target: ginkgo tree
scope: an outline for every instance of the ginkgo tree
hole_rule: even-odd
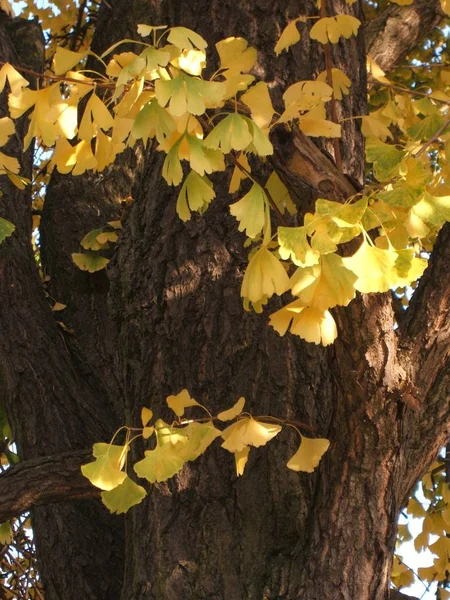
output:
[[[37,22],[13,19],[9,3],[4,3],[0,81],[4,109],[0,129],[2,299],[0,303],[2,396],[1,416],[5,463],[19,463],[0,476],[2,541],[11,537],[9,518],[31,508],[41,583],[31,586],[30,597],[63,598],[386,598],[401,589],[415,578],[395,549],[397,518],[418,478],[427,473],[423,485],[428,507],[411,498],[407,512],[424,520],[415,548],[429,547],[438,559],[418,574],[424,582],[437,584],[437,598],[448,596],[449,481],[444,458],[436,458],[449,436],[448,354],[449,350],[448,289],[450,197],[448,178],[450,79],[445,42],[447,3],[310,1],[295,9],[280,1],[266,5],[194,2],[190,5],[115,1],[26,8],[43,23],[45,46]],[[402,525],[398,541],[408,539],[408,528]]]

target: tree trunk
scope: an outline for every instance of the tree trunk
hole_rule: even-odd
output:
[[[7,407],[24,459],[80,448],[107,439],[118,424],[139,425],[141,407],[150,405],[157,415],[170,420],[164,398],[185,388],[216,413],[245,395],[250,413],[303,421],[314,427],[314,436],[330,438],[332,445],[315,474],[294,473],[284,467],[300,442],[293,431],[283,431],[268,448],[252,449],[244,477],[235,478],[233,457],[221,448],[212,449],[166,483],[152,486],[145,501],[127,514],[125,552],[122,560],[121,517],[110,517],[95,500],[34,509],[34,524],[47,600],[114,599],[131,600],[213,599],[218,600],[381,600],[389,598],[390,571],[398,514],[414,482],[432,460],[445,439],[449,415],[444,341],[436,339],[433,310],[426,330],[415,313],[396,334],[390,295],[359,296],[347,309],[334,310],[340,338],[329,349],[307,344],[292,336],[281,337],[268,326],[267,316],[243,312],[239,291],[247,255],[234,218],[229,215],[228,173],[214,178],[217,197],[204,216],[182,223],[175,213],[175,194],[161,178],[162,159],[154,144],[134,155],[127,153],[106,174],[52,178],[42,219],[42,257],[52,296],[68,305],[64,321],[75,335],[59,333],[47,305],[30,312],[29,373],[40,372],[41,398],[29,388],[38,385],[32,377],[25,387],[10,379],[20,358],[5,369]],[[199,32],[213,46],[227,36],[242,36],[258,49],[257,73],[271,85],[276,103],[292,82],[312,78],[325,69],[321,51],[302,28],[302,42],[277,59],[272,51],[282,29],[293,17],[318,14],[314,0],[295,3],[284,0],[240,1],[112,0],[101,4],[92,50],[99,53],[121,38],[136,38],[136,23],[182,25]],[[123,213],[123,231],[106,274],[80,273],[70,260],[85,232]],[[364,114],[367,89],[363,32],[335,46],[334,66],[341,66],[352,80],[352,92],[341,106],[344,118]],[[358,120],[346,120],[341,145],[345,174],[363,184],[364,150]],[[300,206],[307,207],[321,192],[283,170]],[[424,410],[418,414],[400,401],[405,381],[414,382]],[[359,1],[350,8],[340,0],[333,2],[334,10],[363,18]],[[33,434],[28,441],[29,423],[22,423],[26,404],[20,394],[30,395]],[[432,359],[412,342],[421,334],[434,353]],[[431,268],[423,286],[425,296],[438,279]],[[446,230],[439,261],[450,264]],[[0,321],[16,340],[1,309]],[[12,256],[11,240],[0,251]],[[135,457],[143,453],[144,443],[135,445]],[[132,202],[123,210],[121,203],[131,194]],[[16,266],[10,275],[13,282],[22,267]],[[274,161],[284,160],[281,146]],[[74,552],[81,554],[72,570]],[[448,322],[440,328],[448,335]],[[442,281],[440,294],[448,293]]]

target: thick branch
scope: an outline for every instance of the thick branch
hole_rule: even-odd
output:
[[[441,9],[439,0],[418,0],[410,6],[402,6],[391,4],[375,19],[368,24],[365,31],[365,36],[367,52],[376,63],[386,72],[390,71],[398,65],[402,58],[415,48],[420,41],[437,25],[443,20],[444,15]]]
[[[80,450],[26,461],[4,472],[0,477],[0,522],[4,521],[18,515],[35,507],[62,501],[77,500],[98,497],[99,491],[81,474],[80,466],[92,458],[90,450]]]

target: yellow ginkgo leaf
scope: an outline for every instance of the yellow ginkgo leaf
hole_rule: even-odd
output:
[[[238,150],[244,150],[253,141],[253,137],[248,125],[248,121],[242,116],[236,113],[231,113],[217,125],[214,128],[209,134],[204,141],[204,145],[208,148],[216,149],[220,148],[224,153],[228,153],[231,149]]]
[[[155,424],[155,429],[157,441],[158,446],[163,447],[161,446],[169,445],[174,446],[178,444],[183,444],[187,443],[188,439],[185,427],[177,427],[170,425],[166,423],[162,420],[158,419]]]
[[[334,90],[326,83],[322,81],[298,81],[292,85],[284,92],[283,97],[286,109],[279,121],[284,122],[298,116],[298,112],[309,111],[318,106],[331,99]]]
[[[441,7],[443,11],[446,15],[450,16],[450,0],[440,0]]]
[[[334,96],[337,100],[342,100],[343,96],[349,94],[349,89],[351,85],[351,81],[347,75],[341,70],[336,68],[331,68],[332,78],[332,85]],[[317,81],[327,82],[327,71],[322,71],[317,77]]]
[[[241,169],[238,165],[235,166],[230,181],[229,189],[229,193],[234,193],[238,191],[240,187],[241,182],[248,177],[246,173],[251,173],[251,168],[249,164],[247,156],[245,153],[241,152],[238,157],[237,160],[240,166],[242,166],[245,170]]]
[[[353,256],[342,259],[346,268],[354,272],[358,278],[354,285],[357,290],[363,293],[380,292],[380,293],[388,291],[392,287],[392,283],[395,274],[393,270],[398,254],[392,249],[386,250],[370,246],[365,239],[364,242]]]
[[[93,445],[93,454],[96,459],[95,461],[82,466],[81,470],[84,476],[90,480],[92,484],[104,490],[109,490],[113,489],[122,483],[126,477],[126,473],[121,470],[123,466],[128,449],[128,446],[118,446],[110,444],[98,443]]]
[[[7,522],[0,523],[0,544],[5,545],[5,546],[11,543],[13,539],[13,533],[10,522],[6,521]]]
[[[19,96],[21,93],[23,88],[29,86],[29,82],[11,65],[9,63],[5,63],[0,70],[0,94],[3,90],[7,79],[11,89],[12,96]]]
[[[167,28],[167,26],[165,25],[158,26],[154,26],[143,24],[138,24],[137,27],[137,33],[143,37],[147,37],[154,31],[162,30]]]
[[[143,140],[144,144],[151,138],[156,137],[159,143],[163,143],[176,129],[176,123],[174,118],[166,109],[161,107],[156,99],[154,99],[145,104],[134,121],[131,131],[134,138]]]
[[[320,264],[307,268],[300,268],[295,272],[290,281],[292,294],[298,296],[304,306],[314,307],[323,312],[328,309],[338,305],[347,306],[351,300],[355,297],[356,291],[354,285],[358,277],[350,270],[345,267],[342,258],[333,253],[320,256]]]
[[[301,435],[301,443],[298,450],[287,463],[287,467],[295,471],[301,471],[311,473],[318,465],[322,457],[329,447],[330,443],[328,439],[319,438],[315,439],[308,438]]]
[[[220,429],[215,428],[212,422],[204,423],[199,423],[193,422],[183,429],[188,439],[179,452],[182,459],[186,461],[193,461],[206,451],[206,450],[215,439],[221,435]]]
[[[205,50],[207,46],[207,42],[197,33],[187,28],[183,27],[174,27],[170,29],[168,37],[169,42],[182,50],[186,49],[190,50],[196,48],[200,50]]]
[[[221,171],[225,170],[224,154],[220,150],[208,148],[205,147],[202,140],[195,136],[186,134],[186,139],[189,150],[189,160],[191,168],[201,176],[207,173],[209,174],[215,171]]]
[[[58,46],[54,55],[53,60],[53,70],[56,75],[62,75],[71,69],[85,58],[87,54],[85,53],[74,52],[63,47]]]
[[[287,25],[287,26],[283,31],[274,49],[277,56],[281,54],[285,50],[287,51],[289,47],[300,41],[300,34],[297,27],[297,22],[301,19],[295,19]]]
[[[87,250],[93,250],[95,251],[109,247],[107,243],[101,243],[97,238],[103,231],[102,227],[101,229],[95,229],[88,232],[83,238],[80,243],[83,248]]]
[[[392,138],[392,134],[388,127],[380,120],[370,115],[360,117],[362,120],[362,132],[365,137],[378,138],[384,142],[388,138]]]
[[[247,237],[254,238],[260,233],[264,226],[265,222],[265,215],[267,207],[267,199],[263,188],[255,182],[249,192],[240,200],[230,206],[230,212],[239,222],[239,231],[246,231]]]
[[[265,185],[265,188],[273,201],[282,214],[287,211],[291,215],[297,214],[297,208],[291,198],[287,187],[281,180],[276,171],[272,171]]]
[[[7,155],[0,151],[0,175],[11,173],[16,174],[20,171],[20,165],[19,161],[15,158]]]
[[[167,397],[166,402],[170,409],[179,417],[183,416],[186,407],[199,406],[199,403],[194,399],[190,397],[189,392],[184,388],[179,394]]]
[[[9,138],[15,131],[15,126],[13,120],[8,117],[2,117],[0,120],[0,146],[5,145]]]
[[[406,153],[404,150],[398,150],[393,144],[387,144],[376,138],[368,138],[366,141],[366,157],[368,162],[372,162],[375,175],[379,181],[385,181],[398,174],[399,170],[399,166]]]
[[[220,66],[221,70],[231,70],[236,73],[245,73],[251,70],[256,62],[257,52],[255,48],[248,46],[248,42],[244,38],[229,37],[228,39],[222,40],[215,45],[220,58]]]
[[[241,295],[244,299],[253,303],[270,298],[275,294],[280,295],[289,289],[289,278],[281,262],[268,250],[266,246],[262,246],[251,258],[247,267],[241,287]]]
[[[104,504],[111,511],[109,512],[119,514],[126,513],[131,507],[140,503],[147,494],[144,488],[135,483],[127,475],[124,480],[120,485],[109,491],[102,492],[101,497]]]
[[[221,421],[225,422],[233,419],[241,413],[245,404],[245,398],[241,397],[235,404],[232,408],[221,412],[216,417]]]
[[[237,476],[243,475],[246,464],[248,460],[248,456],[250,451],[250,446],[246,446],[240,451],[234,452],[235,460],[236,472]]]
[[[204,51],[196,50],[184,50],[181,54],[176,61],[175,65],[181,69],[189,74],[196,76],[201,75],[206,63],[206,54]],[[175,61],[172,61],[172,65],[175,62]]]
[[[267,156],[273,154],[273,147],[268,137],[268,128],[261,129],[256,123],[256,122],[246,117],[243,117],[248,124],[249,130],[252,136],[252,141],[246,148],[246,152],[253,153],[260,156]]]
[[[241,452],[245,446],[250,446],[259,447],[264,445],[279,433],[283,429],[279,425],[258,421],[249,416],[234,423],[221,432],[221,436],[225,440],[221,446],[231,452]]]
[[[252,118],[258,126],[262,128],[270,124],[274,111],[274,110],[270,96],[267,83],[261,81],[250,88],[246,93],[241,96],[241,101],[249,107],[251,112]]]
[[[180,140],[173,145],[171,149],[167,154],[163,164],[162,175],[169,185],[178,185],[181,181],[183,177],[183,172],[179,156],[179,150],[182,139],[181,137]]]
[[[334,342],[337,336],[337,331],[336,324],[330,312],[326,311],[322,312],[316,308],[306,307],[302,304],[301,300],[296,300],[278,311],[270,315],[270,323],[273,327],[280,335],[284,335],[290,327],[290,332],[309,342],[326,346]]]
[[[207,105],[211,107],[219,106],[226,92],[226,88],[225,83],[205,81],[181,72],[174,78],[168,80],[158,79],[155,83],[155,95],[161,107],[168,105],[168,110],[174,117],[179,117],[188,112],[193,115],[200,115],[204,113]]]
[[[100,98],[94,92],[88,100],[80,125],[78,133],[79,138],[88,142],[95,136],[98,128],[100,128],[106,131],[112,127],[114,122],[113,117]]]
[[[134,466],[134,470],[139,477],[147,479],[151,483],[160,482],[165,481],[177,473],[183,468],[185,461],[179,454],[184,445],[181,441],[176,444],[166,444],[162,446],[158,445],[154,450],[145,451],[145,458],[137,462]]]
[[[141,420],[143,427],[145,427],[153,417],[153,411],[147,407],[143,407],[141,411]]]
[[[142,432],[143,439],[149,439],[153,434],[155,430],[156,429],[152,426],[145,426],[143,429],[143,434]]]
[[[0,243],[2,242],[8,237],[15,231],[15,227],[14,224],[0,217]]]
[[[309,117],[307,112],[306,117],[301,117],[299,125],[302,132],[306,135],[312,137],[341,137],[341,125],[325,119],[318,119]]]
[[[91,273],[101,270],[109,263],[109,259],[103,257],[96,252],[88,252],[84,253],[72,253],[71,257],[73,261],[77,266],[81,270]]]
[[[361,22],[357,18],[350,15],[337,15],[333,17],[325,17],[318,20],[313,26],[310,31],[310,38],[318,41],[323,44],[330,42],[333,43],[337,43],[340,37],[349,38],[353,35],[356,35]]]
[[[200,177],[195,171],[191,171],[184,182],[177,199],[176,208],[178,215],[184,221],[191,219],[191,211],[204,212],[211,202],[215,197],[215,193],[211,182],[206,176]]]

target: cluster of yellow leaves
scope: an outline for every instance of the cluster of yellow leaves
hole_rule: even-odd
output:
[[[450,218],[450,195],[447,189],[449,144],[445,127],[450,99],[446,94],[450,76],[441,75],[441,87],[428,97],[412,98],[395,90],[368,115],[361,117],[363,134],[367,137],[366,152],[375,186],[364,195],[357,195],[345,204],[319,199],[313,213],[306,213],[302,227],[279,227],[272,236],[271,209],[295,214],[296,210],[288,191],[275,172],[264,183],[253,177],[249,157],[254,154],[262,160],[273,153],[268,130],[276,123],[296,124],[307,136],[340,137],[341,124],[327,120],[326,103],[348,94],[352,82],[340,69],[321,73],[315,81],[298,81],[283,92],[284,110],[280,115],[274,111],[267,83],[255,81],[251,71],[257,60],[256,52],[243,38],[229,38],[215,44],[221,65],[208,81],[201,76],[206,64],[206,42],[200,35],[183,27],[141,25],[137,28],[144,41],[134,42],[135,51],[119,51],[126,39],[109,47],[99,59],[105,64],[105,77],[97,79],[71,69],[85,60],[89,51],[75,52],[59,47],[54,54],[54,73],[66,77],[63,87],[59,81],[31,91],[26,80],[8,64],[0,70],[0,89],[7,79],[11,89],[9,108],[12,119],[29,112],[30,126],[24,142],[26,147],[35,136],[46,147],[54,147],[48,168],[77,175],[89,169],[102,171],[128,146],[154,139],[165,158],[161,174],[169,185],[180,186],[176,207],[180,218],[188,221],[193,211],[203,213],[216,196],[209,175],[224,170],[228,154],[236,165],[230,184],[230,193],[239,192],[243,180],[251,180],[246,192],[229,207],[253,247],[241,290],[245,308],[253,307],[259,313],[272,296],[291,292],[295,300],[272,315],[270,324],[283,336],[288,330],[312,343],[331,344],[338,332],[330,308],[347,305],[357,293],[381,292],[409,285],[421,276],[426,264],[419,252],[428,250],[438,229]],[[94,272],[104,267],[109,259],[98,253],[117,238],[116,232],[94,230],[80,242],[85,252],[72,254],[74,262],[83,270]],[[310,30],[310,37],[326,45],[356,34],[360,22],[347,14],[318,19]],[[287,50],[297,40],[300,17],[288,25],[275,51]],[[446,144],[439,146],[439,168],[435,170],[425,146],[435,139]],[[13,132],[13,122],[7,117],[0,122],[0,143]],[[359,238],[355,254],[341,258],[341,245]],[[385,76],[372,62],[370,69],[376,80],[386,84]],[[187,176],[182,162],[190,164]],[[236,109],[243,104],[245,115]],[[9,177],[18,177],[9,169]]]
[[[142,437],[146,440],[155,439],[154,449],[146,450],[143,459],[134,464],[134,470],[138,477],[143,478],[152,483],[165,481],[180,472],[186,463],[195,460],[202,455],[216,438],[222,437],[222,447],[234,455],[237,475],[243,475],[251,447],[263,447],[281,431],[282,426],[273,419],[257,419],[244,412],[245,398],[240,398],[233,407],[218,414],[216,420],[223,423],[236,420],[222,431],[216,427],[209,412],[184,389],[179,394],[167,397],[167,405],[179,419],[170,425],[158,418],[152,426],[153,411],[145,406],[141,411]],[[145,489],[133,481],[127,474],[127,457],[131,442],[128,428],[125,444],[119,445],[100,443],[94,444],[93,455],[96,460],[81,467],[82,473],[94,485],[102,490],[102,500],[111,512],[123,513],[133,506],[141,502],[146,495]],[[300,447],[287,463],[288,469],[312,473],[329,446],[329,441],[325,439],[311,439],[300,435],[301,439]],[[184,418],[185,409],[194,407],[200,408],[208,412],[208,418],[197,420]]]
[[[425,585],[437,582],[439,591],[439,598],[450,600],[450,591],[445,588],[448,582],[448,574],[450,567],[450,487],[446,477],[444,459],[438,459],[430,468],[421,483],[420,488],[425,500],[419,501],[416,496],[412,496],[406,508],[407,515],[411,518],[421,520],[421,532],[414,537],[414,547],[417,553],[427,548],[435,557],[431,566],[418,568],[417,576]],[[414,581],[414,573],[396,556],[393,567],[392,580],[398,588],[411,585]],[[402,551],[402,543],[413,539],[407,523],[399,525],[399,552]]]
[[[319,18],[309,31],[309,37],[323,44],[331,43],[336,44],[342,36],[347,39],[352,36],[356,35],[361,24],[358,19],[350,15],[341,14],[336,16]],[[286,50],[287,50],[301,39],[300,34],[297,27],[297,23],[306,21],[306,17],[298,17],[289,23],[287,27],[282,32],[280,38],[275,47],[275,51],[277,55]]]

